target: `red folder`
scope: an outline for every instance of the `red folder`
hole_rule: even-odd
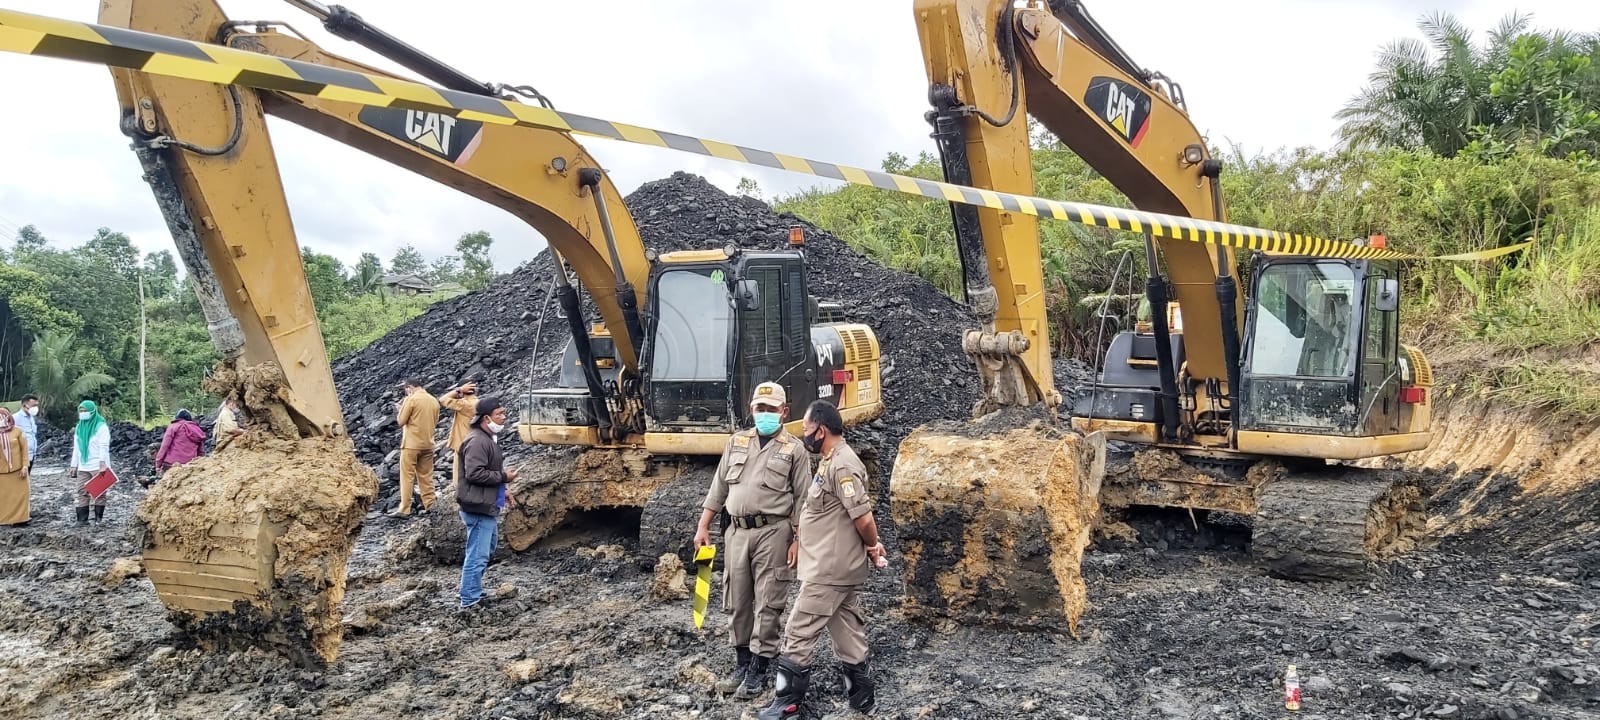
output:
[[[98,499],[101,496],[112,486],[120,480],[113,471],[108,468],[99,472],[90,479],[85,485],[85,490],[90,497]]]

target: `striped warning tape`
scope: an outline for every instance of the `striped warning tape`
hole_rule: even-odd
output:
[[[697,550],[694,562],[696,569],[696,578],[692,602],[692,609],[694,624],[697,629],[702,627],[707,606],[709,602],[713,560],[716,555],[716,547],[712,545],[704,545]]]
[[[839,165],[450,90],[398,79],[361,73],[171,37],[0,9],[0,50],[101,64],[172,77],[307,95],[368,106],[434,112],[487,123],[548,129],[676,150],[934,199],[1173,239],[1288,254],[1359,259],[1483,260],[1512,253],[1531,245],[1532,241],[1486,251],[1426,257],[1317,237],[1170,215],[1007,193]]]

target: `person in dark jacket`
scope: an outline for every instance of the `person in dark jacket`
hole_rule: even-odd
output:
[[[503,456],[496,437],[505,428],[506,410],[497,398],[485,397],[478,401],[471,431],[461,445],[460,456],[461,471],[456,488],[456,497],[467,532],[459,596],[461,609],[481,607],[487,603],[481,582],[496,540],[498,515],[505,501],[505,486],[517,478],[517,472],[503,468]]]

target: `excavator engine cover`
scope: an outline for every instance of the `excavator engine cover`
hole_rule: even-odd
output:
[[[891,511],[905,547],[904,578],[907,611],[911,615],[1029,627],[1066,627],[1072,633],[1088,602],[1079,564],[1099,512],[1099,492],[1105,466],[1105,443],[1101,434],[1079,435],[1040,420],[1025,424],[1016,419],[1033,415],[1025,409],[1007,409],[970,423],[938,423],[920,428],[901,443],[891,479]]]

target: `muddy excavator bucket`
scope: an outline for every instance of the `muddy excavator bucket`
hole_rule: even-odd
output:
[[[972,423],[939,423],[920,428],[901,443],[890,481],[891,511],[905,554],[903,573],[907,612],[913,616],[1030,627],[1062,627],[1076,635],[1076,624],[1087,603],[1079,565],[1099,511],[1098,493],[1105,470],[1105,442],[1099,433],[1085,436],[1039,421],[1021,427],[1004,411]]]
[[[286,439],[252,431],[221,452],[175,468],[163,476],[137,510],[145,568],[173,623],[203,644],[215,647],[272,646],[304,666],[334,661],[342,634],[340,609],[345,587],[345,568],[364,516],[376,494],[378,480],[370,469],[356,461],[348,438]]]

